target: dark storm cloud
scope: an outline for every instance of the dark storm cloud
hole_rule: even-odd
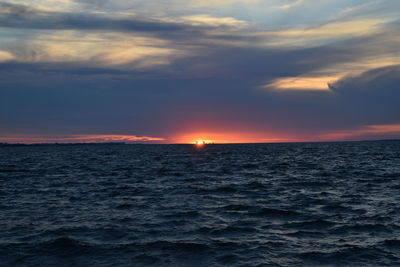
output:
[[[365,94],[376,93],[380,92],[382,97],[395,93],[400,95],[400,88],[398,87],[400,80],[400,65],[394,65],[381,68],[378,68],[367,71],[358,76],[353,76],[345,77],[334,83],[330,86],[333,91],[340,93],[353,95],[361,92]]]
[[[359,124],[381,124],[400,123],[400,65],[395,65],[382,68],[373,69],[365,72],[358,76],[350,77],[346,77],[329,86],[337,95],[341,102],[339,108],[350,117],[353,117]]]
[[[274,68],[266,68],[262,71],[254,72],[261,68],[261,52],[248,51],[255,54],[252,58],[242,50],[236,51],[237,58],[226,62],[224,73],[213,73],[206,76],[196,77],[197,65],[189,77],[189,70],[181,77],[182,73],[171,71],[172,67],[161,71],[157,74],[153,72],[127,71],[107,69],[69,67],[55,64],[10,64],[1,66],[2,83],[1,116],[2,125],[42,129],[51,126],[49,130],[57,131],[61,128],[72,133],[78,130],[88,133],[95,131],[103,133],[134,133],[144,135],[163,136],[195,119],[212,118],[229,123],[252,123],[262,127],[273,127],[289,131],[302,131],[307,133],[360,127],[364,125],[399,122],[398,105],[400,83],[398,66],[388,68],[372,70],[359,76],[344,79],[332,85],[333,92],[266,91],[256,87],[269,76],[274,77],[285,74],[290,75],[301,73],[302,68],[291,68],[277,60]],[[258,68],[243,71],[242,76],[235,75],[236,71],[250,66],[252,61]],[[286,54],[281,51],[283,58],[301,57],[292,51]],[[199,66],[208,61],[209,57],[195,59]],[[264,53],[264,59],[270,63],[274,57],[266,58],[268,53]],[[177,62],[175,68],[181,69],[183,62]],[[247,58],[248,62],[244,62],[238,58]],[[310,69],[317,67],[311,63]]]

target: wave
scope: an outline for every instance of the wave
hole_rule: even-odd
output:
[[[325,264],[329,265],[333,263],[333,262],[338,265],[348,265],[369,266],[373,262],[382,266],[386,266],[396,264],[400,258],[394,254],[380,249],[376,247],[370,247],[348,246],[349,247],[338,250],[330,252],[323,252],[319,251],[300,253],[296,256],[301,259],[314,264]]]
[[[324,220],[312,220],[310,221],[294,222],[283,225],[283,227],[287,228],[304,229],[320,229],[327,230],[331,228],[336,225],[335,223],[330,221]]]
[[[392,231],[391,226],[377,223],[375,224],[362,224],[346,225],[338,227],[334,229],[333,228],[333,233],[340,234],[351,233],[355,233],[359,232],[364,233],[371,233],[382,232],[391,233]]]
[[[300,213],[295,211],[281,209],[269,208],[262,208],[253,212],[249,212],[248,215],[262,217],[281,218],[289,218],[300,217],[304,215]]]
[[[189,146],[140,146],[132,145],[110,146],[49,146],[24,148],[0,150],[0,210],[5,214],[0,221],[0,266],[24,266],[31,267],[54,266],[308,266],[396,266],[400,260],[400,224],[400,205],[398,201],[400,142],[365,143],[333,144],[215,145],[199,150]]]

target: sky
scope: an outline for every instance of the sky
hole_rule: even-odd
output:
[[[208,140],[218,143],[324,141],[390,139],[400,139],[400,0],[128,0],[0,0],[0,142],[20,143],[69,142],[188,143],[198,140]]]

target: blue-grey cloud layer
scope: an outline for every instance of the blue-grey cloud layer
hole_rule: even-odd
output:
[[[263,36],[251,24],[245,29],[230,28],[226,25],[194,24],[181,20],[145,18],[141,16],[125,18],[94,14],[42,11],[35,8],[21,5],[1,4],[0,26],[11,31],[19,30],[30,32],[25,37],[11,43],[5,41],[1,43],[0,49],[13,54],[16,58],[0,62],[0,131],[9,134],[20,133],[73,134],[130,134],[152,136],[170,136],[177,131],[184,131],[186,125],[195,119],[210,118],[209,128],[216,127],[222,121],[233,129],[239,125],[268,130],[272,128],[284,132],[291,132],[313,137],[345,130],[356,130],[369,125],[390,125],[400,124],[400,64],[397,60],[400,52],[396,47],[399,43],[398,36],[399,28],[394,19],[373,32],[356,36],[343,36],[339,34],[324,42],[299,43],[293,38],[293,45],[269,45],[268,40],[276,37],[270,28]],[[187,50],[185,56],[176,57],[164,64],[155,64],[145,68],[129,67],[125,64],[119,65],[98,64],[94,61],[46,61],[50,56],[39,60],[25,59],[25,54],[34,54],[39,48],[33,45],[37,30],[53,33],[59,31],[68,30],[81,32],[84,39],[87,32],[116,32],[130,37],[138,35],[169,41],[156,46]],[[322,76],[329,72],[338,75],[343,65],[350,69],[353,65],[360,70],[343,76],[329,85],[330,90],[283,90],[261,87],[268,82],[287,77]],[[365,16],[356,8],[357,16],[365,18],[370,17],[371,9],[366,9]],[[374,58],[385,63],[373,65]]]

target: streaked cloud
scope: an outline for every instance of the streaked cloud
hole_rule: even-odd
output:
[[[233,4],[241,3],[246,4],[251,4],[259,2],[259,0],[192,0],[192,4],[195,6],[217,6]]]
[[[341,39],[348,38],[352,38],[360,36],[371,35],[378,32],[383,29],[389,20],[381,19],[363,19],[365,20],[345,21],[346,22],[340,21],[329,22],[325,24],[319,25],[316,27],[312,27],[300,29],[289,29],[259,33],[254,33],[254,35],[260,36],[264,35],[267,41],[266,41],[265,45],[272,46],[289,46],[287,47],[300,46],[319,45]]]
[[[0,15],[0,26],[6,28],[22,29],[61,30],[79,30],[92,31],[99,30],[121,32],[132,32],[167,33],[194,31],[195,29],[187,25],[171,22],[158,18],[145,18],[134,16],[108,16],[103,13],[64,12],[46,11],[37,9],[35,5],[25,5],[5,3],[0,3],[0,7],[4,10]]]
[[[143,68],[161,65],[169,64],[172,59],[178,58],[185,54],[184,51],[173,48],[168,41],[150,37],[125,35],[118,33],[98,33],[67,30],[60,31],[44,32],[37,35],[29,41],[29,45],[21,45],[19,41],[12,45],[10,43],[10,51],[14,52],[14,56],[9,52],[4,52],[3,58],[8,55],[8,59],[14,58],[17,62],[52,62],[77,63],[89,65],[106,66],[118,66],[126,68]]]
[[[302,3],[306,1],[304,0],[294,0],[292,3],[286,4],[279,7],[280,8],[286,10],[301,4]]]
[[[400,135],[400,124],[388,124],[386,125],[368,125],[355,129],[351,129],[339,131],[331,133],[325,134],[321,136],[322,140],[357,140],[378,139],[388,137],[398,138]]]
[[[101,135],[98,134],[94,135],[67,135],[55,136],[53,135],[48,137],[41,135],[12,135],[5,137],[0,136],[0,142],[15,143],[71,143],[92,143],[115,142],[134,142],[148,142],[163,141],[163,138],[150,137],[146,136],[124,135]]]
[[[289,77],[285,78],[281,78],[274,80],[267,84],[262,86],[262,88],[278,89],[283,90],[329,90],[329,83],[337,80],[337,77]]]
[[[20,12],[25,9],[27,12],[31,7],[40,11],[51,12],[60,12],[71,11],[79,6],[78,2],[71,0],[3,0],[1,5],[2,11],[0,11],[0,15],[2,13],[13,11],[14,13],[18,8]]]
[[[192,25],[200,26],[203,25],[218,27],[219,26],[228,26],[236,28],[243,28],[248,26],[248,22],[241,20],[236,19],[232,17],[216,17],[206,14],[201,14],[197,15],[183,16],[182,19]]]
[[[0,62],[2,62],[12,60],[15,58],[11,53],[6,51],[1,51],[0,49]]]
[[[400,45],[400,40],[396,33],[399,29],[390,27],[383,23],[379,23],[379,29],[369,31],[365,29],[365,34],[356,35],[352,37],[342,36],[335,37],[333,42],[321,45],[333,48],[331,55],[320,54],[317,58],[314,56],[299,60],[294,63],[303,66],[311,65],[317,64],[317,68],[313,67],[306,71],[304,67],[304,72],[300,75],[285,77],[281,77],[273,80],[261,86],[267,88],[285,89],[328,90],[330,84],[348,76],[357,76],[369,70],[400,64],[400,56],[398,48]],[[313,43],[312,38],[306,42]],[[290,44],[300,44],[295,41]],[[328,36],[332,34],[328,32]]]

